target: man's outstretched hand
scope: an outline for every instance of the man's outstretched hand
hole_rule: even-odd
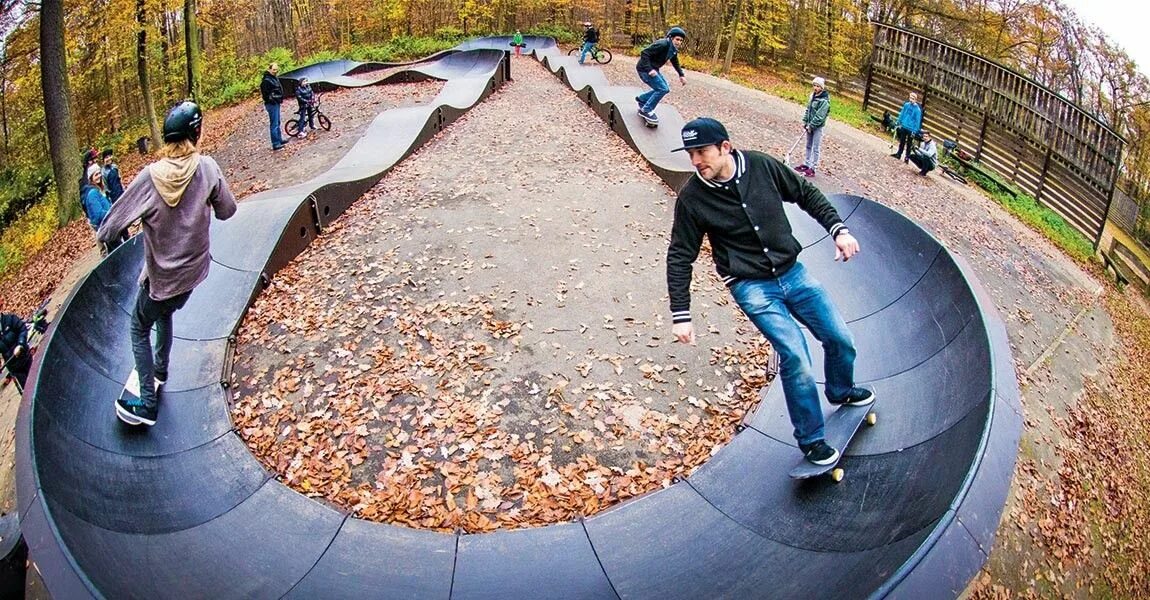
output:
[[[672,331],[678,342],[688,344],[693,346],[696,345],[696,338],[692,322],[687,322],[683,323],[677,323],[673,325]]]
[[[835,261],[841,260],[845,262],[860,252],[860,246],[857,240],[849,233],[842,233],[834,239],[836,248]]]

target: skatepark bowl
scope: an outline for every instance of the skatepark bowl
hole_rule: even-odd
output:
[[[864,597],[935,598],[959,595],[987,558],[1010,484],[1021,425],[1019,398],[1005,328],[970,269],[919,226],[889,208],[857,196],[833,195],[831,201],[868,248],[846,268],[832,265],[829,236],[806,216],[791,212],[805,263],[825,284],[850,323],[859,351],[858,380],[876,390],[879,425],[861,430],[844,458],[845,481],[793,481],[786,475],[797,456],[776,385],[734,439],[690,477],[585,519],[531,529],[469,535],[424,531],[358,519],[291,490],[265,471],[233,429],[228,409],[232,335],[267,282],[393,166],[510,78],[509,38],[483,38],[403,67],[401,77],[443,79],[446,85],[432,103],[382,112],[340,163],[305,184],[261,193],[242,203],[234,219],[213,224],[211,274],[176,316],[171,378],[165,390],[163,416],[153,429],[122,426],[111,407],[133,368],[128,326],[144,252],[139,235],[110,255],[74,289],[40,348],[17,421],[17,489],[21,526],[39,575],[54,597],[305,598],[639,598]],[[674,188],[691,175],[684,156],[672,153],[683,119],[667,104],[659,108],[663,128],[647,129],[634,113],[634,88],[609,86],[597,67],[579,66],[548,38],[527,38],[528,52],[568,84]],[[337,85],[356,64],[315,66],[309,75],[315,85]],[[822,373],[818,344],[811,344],[816,371]]]

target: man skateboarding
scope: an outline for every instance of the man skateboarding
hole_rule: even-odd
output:
[[[145,253],[145,260],[131,323],[131,335],[136,371],[139,381],[139,397],[119,398],[115,406],[118,418],[131,425],[154,425],[158,415],[158,392],[169,376],[168,361],[173,339],[172,317],[187,301],[195,287],[207,277],[211,261],[209,250],[209,228],[213,214],[221,220],[229,219],[238,208],[216,161],[200,154],[196,144],[200,136],[203,118],[200,107],[187,100],[173,107],[164,120],[163,131],[164,146],[159,151],[160,160],[148,166],[133,180],[117,203],[113,205],[98,232],[98,238],[105,244],[112,242],[135,220],[142,219]],[[157,345],[153,353],[150,334],[154,324],[157,331]]]
[[[679,76],[682,85],[686,85],[685,74],[678,61],[678,50],[686,39],[685,29],[675,26],[668,31],[666,37],[651,44],[642,51],[636,67],[640,79],[653,89],[636,97],[639,114],[651,124],[658,124],[658,118],[655,114],[655,109],[663,97],[670,92],[669,84],[658,70],[669,61]]]
[[[834,239],[837,260],[847,261],[860,251],[859,245],[826,197],[814,186],[778,160],[760,152],[734,150],[724,125],[712,118],[701,118],[688,122],[681,131],[683,144],[697,172],[678,193],[667,259],[667,279],[674,335],[679,342],[695,345],[696,339],[690,313],[690,286],[693,266],[705,235],[709,239],[716,269],[741,309],[769,341],[779,356],[779,373],[795,437],[806,460],[817,465],[831,465],[839,459],[839,450],[825,443],[824,421],[808,350],[800,325],[805,325],[822,344],[825,352],[826,397],[831,404],[861,406],[874,402],[874,393],[854,385],[853,368],[856,353],[850,332],[820,283],[796,260],[802,247],[792,234],[782,202],[793,202],[823,226]]]

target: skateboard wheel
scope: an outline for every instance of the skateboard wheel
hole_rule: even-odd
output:
[[[841,482],[845,475],[845,471],[841,468],[834,468],[830,473],[831,478],[835,483]]]
[[[869,426],[874,426],[877,421],[877,414],[873,412],[869,412],[866,417],[866,421]]]

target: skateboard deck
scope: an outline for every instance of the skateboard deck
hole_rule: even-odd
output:
[[[121,401],[128,403],[139,399],[139,379],[137,370],[133,369],[130,374],[126,383],[118,398]],[[116,408],[117,417],[122,421],[131,425],[138,425],[142,423],[135,416],[120,409],[118,402]]]
[[[796,479],[808,479],[830,473],[833,480],[838,482],[844,477],[845,471],[837,466],[845,455],[847,447],[864,421],[873,426],[878,421],[874,410],[877,401],[865,406],[842,406],[837,409],[826,419],[824,429],[826,443],[839,450],[839,458],[833,463],[825,465],[816,465],[802,458],[790,472],[790,477]]]

